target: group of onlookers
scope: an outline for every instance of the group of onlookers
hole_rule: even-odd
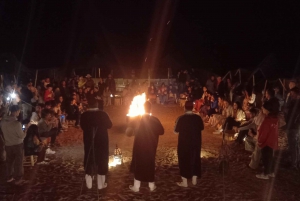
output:
[[[261,101],[253,91],[250,94],[247,90],[243,90],[243,96],[238,98],[243,101],[241,105],[239,101],[231,102],[229,98],[226,94],[212,93],[207,89],[213,86],[206,85],[203,89],[203,94],[201,98],[194,100],[194,112],[201,114],[204,118],[207,124],[216,129],[212,134],[220,134],[232,130],[235,134],[236,144],[242,144],[245,140],[245,149],[252,152],[251,159],[249,167],[253,169],[257,169],[262,160],[264,167],[264,173],[256,176],[261,179],[268,179],[275,176],[274,167],[274,152],[278,147],[278,129],[282,128],[286,130],[288,142],[288,156],[291,168],[300,168],[300,133],[299,129],[300,121],[300,92],[295,80],[291,80],[289,86],[289,92],[285,101],[280,93],[278,87],[270,88],[265,90]],[[262,107],[259,106],[261,103]]]
[[[74,126],[79,127],[81,114],[90,102],[96,102],[99,109],[103,110],[103,106],[111,104],[111,99],[113,99],[116,87],[115,82],[110,74],[104,82],[101,78],[99,83],[95,83],[89,74],[85,78],[76,76],[70,79],[65,79],[58,85],[47,78],[40,83],[37,87],[33,86],[32,82],[19,86],[15,84],[6,86],[4,90],[1,94],[0,101],[1,105],[0,112],[1,122],[0,131],[1,161],[6,161],[7,173],[7,182],[14,182],[18,184],[22,183],[23,169],[23,156],[37,155],[37,165],[43,165],[50,164],[46,155],[55,154],[52,147],[59,146],[55,140],[59,133],[67,130],[70,122],[75,121]]]

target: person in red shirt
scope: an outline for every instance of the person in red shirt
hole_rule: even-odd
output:
[[[262,110],[263,112],[266,116],[258,130],[258,145],[261,149],[262,159],[264,167],[264,172],[261,174],[256,175],[257,178],[262,179],[268,179],[271,177],[275,177],[274,170],[274,159],[273,154],[274,150],[278,149],[278,117],[276,111],[273,111],[271,102],[265,102],[263,105]]]
[[[52,85],[48,84],[47,86],[47,90],[45,92],[44,97],[44,101],[46,104],[46,102],[54,100],[54,97]]]

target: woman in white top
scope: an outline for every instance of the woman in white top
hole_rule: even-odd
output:
[[[212,133],[215,134],[220,134],[224,129],[231,130],[233,129],[233,126],[235,126],[237,127],[241,125],[241,122],[245,120],[245,114],[243,110],[242,110],[239,102],[234,102],[233,107],[233,115],[228,117],[227,117],[222,127],[223,128],[216,131]]]

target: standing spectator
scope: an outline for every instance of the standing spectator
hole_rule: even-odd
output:
[[[98,84],[99,92],[98,93],[102,96],[105,89],[105,84],[102,78],[100,78]]]
[[[50,83],[50,78],[47,77],[43,82],[43,85],[44,89],[47,89],[47,85],[52,83]]]
[[[193,102],[188,100],[185,104],[185,114],[181,116],[176,120],[174,132],[178,134],[178,146],[177,150],[180,173],[183,182],[177,182],[177,185],[183,187],[188,187],[187,179],[192,178],[192,184],[195,185],[197,184],[197,178],[201,178],[201,157],[200,159],[201,151],[201,133],[204,128],[202,119],[199,115],[193,114],[192,110],[193,108]]]
[[[280,90],[278,86],[276,86],[274,87],[275,97],[278,99],[279,103],[279,111],[281,111],[283,107],[284,103],[284,100],[282,94],[280,94]]]
[[[107,129],[109,129],[112,127],[112,123],[109,117],[105,112],[101,111],[97,108],[97,104],[96,100],[91,101],[88,110],[82,114],[80,122],[81,127],[83,131],[84,153],[84,163],[86,184],[88,189],[92,189],[92,176],[95,171],[97,174],[97,185],[98,189],[102,189],[107,187],[107,183],[105,183],[105,178],[108,171],[109,146]]]
[[[91,88],[91,90],[94,86],[94,82],[91,75],[89,74],[86,75],[86,80],[85,87],[87,88]]]
[[[30,90],[30,86],[28,82],[28,85],[21,88],[20,92],[21,92],[20,94],[20,98],[22,102],[22,106],[23,120],[29,120],[31,112],[32,112],[31,100],[33,97],[33,95],[31,91]]]
[[[46,102],[54,100],[54,96],[53,89],[51,84],[48,84],[47,86],[47,90],[45,91],[44,98],[44,102]]]
[[[64,96],[62,97],[66,100],[70,100],[71,96],[70,90],[69,89],[66,85],[66,82],[64,81],[62,81],[60,87],[59,86],[60,96]]]
[[[286,121],[287,129],[288,147],[288,151],[290,155],[291,167],[294,168],[298,168],[296,167],[300,165],[300,155],[299,157],[300,151],[300,144],[299,146],[300,140],[300,134],[299,130],[300,120],[300,105],[299,88],[295,87],[290,90],[290,98],[288,106],[286,109],[287,111],[287,116]]]
[[[273,107],[271,103],[269,102],[264,103],[264,104],[262,108],[263,112],[266,116],[264,120],[258,130],[259,135],[258,136],[258,145],[261,149],[262,160],[263,162],[264,168],[264,172],[261,174],[257,174],[256,177],[260,179],[269,179],[269,177],[275,177],[274,170],[274,162],[273,153],[278,147],[278,120],[277,113],[272,111]]]
[[[70,104],[69,109],[67,113],[68,114],[67,119],[70,120],[75,120],[75,127],[79,127],[80,119],[80,113],[79,106],[77,104],[75,99],[73,99]],[[95,100],[94,98],[93,102]]]
[[[289,88],[290,92],[293,88],[295,88],[297,84],[297,81],[294,79],[293,79],[291,80],[290,80],[289,84]],[[290,93],[288,93],[287,96],[286,100],[286,104],[288,104],[290,99]]]
[[[271,88],[269,89],[267,89],[265,95],[265,102],[270,102],[270,103],[272,107],[272,112],[273,112],[277,114],[279,113],[280,107],[279,101],[275,96],[275,91]]]
[[[134,186],[130,185],[129,188],[134,192],[139,192],[141,181],[145,182],[149,182],[150,191],[154,191],[156,188],[154,181],[155,177],[155,159],[159,136],[164,134],[164,129],[160,121],[155,117],[151,113],[151,104],[148,100],[144,105],[145,113],[142,117],[137,119],[130,122],[126,131],[126,135],[130,136],[134,135],[135,136],[133,148],[133,152],[131,165],[130,169],[134,176]]]
[[[112,105],[114,105],[114,98],[116,91],[116,84],[114,79],[113,79],[111,74],[109,74],[107,79],[106,80],[105,84],[106,86],[107,87],[108,87],[112,95]]]
[[[217,76],[216,91],[217,95],[220,96],[225,97],[225,90],[226,92],[225,84],[222,80],[222,77],[221,76]]]
[[[179,94],[184,93],[184,86],[187,80],[187,78],[182,69],[179,73],[178,71],[178,88]]]
[[[216,92],[215,91],[215,76],[214,75],[210,75],[212,76],[207,80],[206,85],[207,90],[212,93]]]
[[[23,158],[24,152],[23,145],[23,141],[26,135],[23,131],[21,123],[17,121],[17,117],[18,117],[20,113],[20,109],[17,105],[13,105],[10,109],[11,115],[9,116],[4,117],[2,121],[1,122],[1,130],[2,130],[5,142],[6,158],[7,177],[7,182],[11,182],[15,180],[16,180],[15,184],[21,184],[24,171],[23,168]]]

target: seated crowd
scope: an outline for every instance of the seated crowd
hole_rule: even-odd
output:
[[[278,87],[267,89],[261,99],[254,89],[244,89],[240,95],[234,91],[238,84],[232,84],[229,78],[224,83],[220,77],[211,76],[203,87],[198,82],[188,78],[187,71],[179,73],[177,85],[166,86],[163,82],[158,88],[151,82],[149,88],[147,82],[139,85],[134,82],[126,85],[122,92],[123,105],[129,105],[134,96],[145,91],[149,102],[161,104],[175,103],[179,100],[195,102],[193,112],[202,116],[206,124],[216,129],[212,134],[220,134],[224,131],[233,130],[236,135],[236,144],[242,144],[245,140],[245,149],[252,152],[249,167],[256,169],[262,159],[267,170],[261,175],[256,177],[266,179],[273,176],[274,171],[272,162],[273,152],[277,147],[278,129],[271,137],[262,135],[266,123],[277,124],[274,119],[279,118],[279,128],[286,122],[291,165],[295,167],[299,165],[299,158],[297,154],[299,136],[300,112],[299,100],[300,94],[295,81],[292,80],[289,86],[290,90],[286,102],[280,94]],[[94,83],[89,74],[84,78],[77,76],[70,79],[64,79],[59,85],[47,78],[36,87],[29,81],[26,86],[7,85],[0,98],[1,108],[0,112],[1,124],[1,134],[4,138],[5,145],[14,148],[6,150],[6,157],[8,173],[7,181],[19,180],[22,176],[22,168],[15,170],[16,164],[22,167],[23,151],[27,155],[38,155],[37,164],[49,164],[45,160],[47,154],[55,154],[51,147],[57,146],[56,138],[60,132],[66,131],[70,122],[74,122],[74,127],[79,127],[81,114],[91,101],[97,100],[99,109],[113,104],[116,96],[116,83],[110,74],[105,82],[101,78],[98,83]],[[22,122],[25,128],[20,127],[17,121]],[[6,111],[9,105],[11,111]],[[285,115],[277,115],[282,113]]]
[[[7,173],[7,181],[11,182],[15,180],[16,184],[21,183],[23,174],[23,155],[28,156],[37,155],[37,165],[44,165],[49,164],[48,159],[45,155],[55,154],[52,148],[59,145],[56,141],[57,136],[62,132],[67,131],[68,127],[73,124],[76,129],[80,124],[80,116],[92,99],[96,99],[98,103],[98,107],[102,110],[104,106],[110,105],[114,96],[116,89],[115,81],[110,74],[104,83],[102,78],[98,83],[94,83],[89,74],[85,78],[76,76],[70,79],[64,79],[59,85],[48,78],[42,80],[38,86],[34,87],[31,81],[24,85],[19,86],[15,84],[7,85],[1,93],[0,101],[1,105],[0,112],[1,130],[0,128],[1,161],[6,161]],[[11,149],[6,148],[11,146]]]

